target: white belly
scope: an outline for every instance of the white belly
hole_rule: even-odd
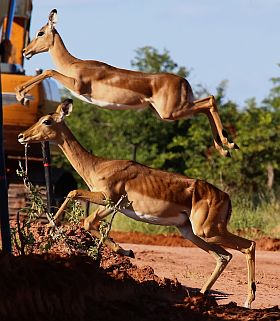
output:
[[[123,110],[132,109],[141,109],[145,108],[149,106],[149,101],[144,101],[143,103],[135,105],[129,105],[114,103],[104,101],[100,100],[97,100],[93,98],[88,95],[80,95],[75,92],[71,90],[69,91],[73,94],[72,95],[79,99],[88,103],[96,105],[105,109]]]
[[[142,213],[128,209],[124,208],[118,211],[133,219],[144,222],[157,225],[172,226],[179,226],[183,224],[187,221],[187,217],[186,214],[180,213],[179,212],[176,216],[166,217],[160,217],[149,214]]]

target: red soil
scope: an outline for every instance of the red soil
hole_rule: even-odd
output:
[[[22,256],[0,255],[0,321],[29,320],[43,321],[90,320],[110,321],[119,320],[147,321],[196,320],[280,320],[280,311],[278,307],[273,307],[266,309],[251,310],[239,307],[232,303],[225,305],[218,305],[213,297],[189,296],[189,292],[175,279],[172,280],[156,276],[153,269],[149,266],[137,267],[131,259],[122,257],[113,253],[106,248],[102,250],[100,260],[94,261],[90,258],[82,255],[78,252],[68,255],[63,244],[58,245],[47,254],[40,255],[36,254]],[[79,229],[68,234],[74,238],[88,242],[82,231]],[[45,234],[44,228],[40,227],[38,234],[42,240]],[[33,250],[39,252],[39,242]],[[125,242],[132,241],[126,236]],[[178,238],[172,236],[172,240]]]
[[[194,247],[196,247],[194,244],[187,240],[186,240],[181,236],[176,234],[170,235],[155,235],[147,234],[136,232],[131,232],[127,233],[121,232],[111,231],[110,235],[116,242],[121,243],[144,244],[154,245],[169,246]],[[257,250],[276,251],[280,251],[280,239],[276,239],[268,237],[262,237],[261,239],[255,240],[257,244]]]

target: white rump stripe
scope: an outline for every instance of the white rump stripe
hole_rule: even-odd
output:
[[[79,99],[88,103],[96,105],[103,108],[107,109],[122,110],[120,109],[126,110],[131,108],[132,106],[130,105],[121,104],[108,102],[94,99],[88,95],[80,95],[75,92],[71,90],[70,91],[73,96],[77,97]],[[146,108],[149,104],[149,102],[143,102],[142,104],[134,105],[133,104],[133,108],[139,109]]]
[[[179,226],[185,223],[187,219],[187,218],[186,214],[180,213],[178,215],[170,217],[160,217],[149,214],[142,213],[128,209],[124,208],[118,211],[129,217],[136,220],[148,223],[157,225],[172,226]]]

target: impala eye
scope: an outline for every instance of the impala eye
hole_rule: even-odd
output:
[[[42,122],[42,123],[46,125],[51,125],[51,120],[47,119]]]
[[[37,37],[43,36],[44,34],[43,30],[42,32],[41,30],[39,33],[38,31]]]

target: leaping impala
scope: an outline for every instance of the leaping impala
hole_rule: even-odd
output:
[[[64,118],[72,112],[72,100],[68,99],[58,106],[56,112],[43,117],[35,124],[23,133],[19,134],[18,139],[20,143],[25,144],[47,141],[52,141],[60,147],[72,165],[88,186],[91,191],[75,190],[69,193],[66,199],[53,218],[57,221],[71,199],[84,199],[101,206],[84,221],[84,226],[96,236],[100,236],[94,228],[94,224],[99,220],[110,214],[114,210],[104,207],[108,199],[116,203],[125,194],[128,206],[120,209],[123,214],[134,219],[152,224],[176,226],[184,237],[214,257],[216,261],[216,266],[212,274],[202,288],[200,292],[205,293],[211,288],[233,256],[222,247],[223,246],[240,251],[246,255],[248,271],[248,292],[245,304],[248,308],[255,297],[255,242],[232,234],[226,229],[231,213],[231,202],[228,195],[205,181],[194,179],[181,175],[151,168],[132,161],[124,160],[111,160],[99,157],[86,151],[75,138],[64,122]],[[113,250],[129,256],[129,252],[122,249],[111,241],[107,239],[107,243]]]
[[[223,128],[215,101],[213,96],[198,100],[194,100],[192,89],[187,80],[176,75],[165,73],[158,73],[152,74],[115,68],[102,62],[91,60],[81,60],[71,55],[67,50],[59,34],[55,28],[57,17],[57,10],[53,9],[50,13],[48,23],[39,30],[36,36],[23,51],[24,56],[29,59],[36,54],[44,52],[49,52],[57,70],[47,70],[21,85],[16,88],[17,99],[23,103],[27,102],[25,96],[27,92],[45,78],[52,77],[72,92],[73,95],[89,103],[108,109],[137,109],[152,106],[162,120],[175,120],[192,116],[202,112],[208,117],[211,127],[216,149],[224,156],[230,156],[229,151],[223,148],[223,144],[228,149],[239,148],[234,142],[229,142],[227,133]]]

